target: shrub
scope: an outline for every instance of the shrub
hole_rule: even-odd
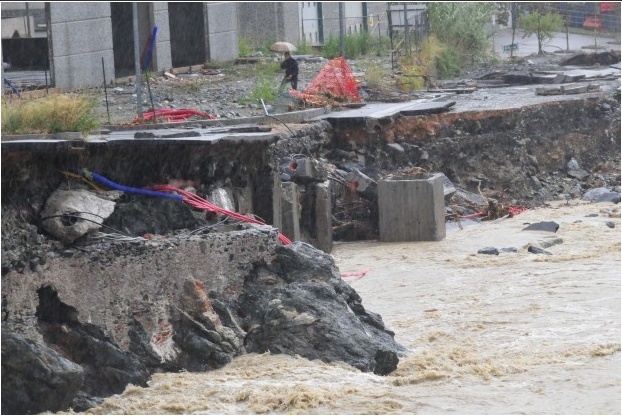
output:
[[[340,56],[340,42],[339,38],[334,36],[330,36],[323,46],[322,50],[322,54],[325,58],[330,59],[335,58]]]
[[[366,55],[372,50],[373,44],[370,33],[368,31],[362,30],[355,37],[358,44],[358,48],[361,55]]]
[[[453,46],[449,45],[445,45],[444,49],[437,58],[436,61],[437,74],[440,79],[444,79],[453,78],[459,76],[460,72],[460,59],[458,54],[456,50]]]
[[[308,44],[304,39],[300,44],[296,45],[297,50],[296,53],[301,55],[305,55],[312,54],[313,52],[312,46]]]
[[[360,46],[357,36],[355,35],[347,35],[345,39],[345,57],[351,59],[356,58],[361,55]]]

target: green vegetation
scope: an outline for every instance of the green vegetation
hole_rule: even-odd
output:
[[[2,132],[8,134],[44,134],[66,132],[81,132],[86,134],[98,127],[99,123],[94,112],[96,101],[83,95],[55,94],[44,98],[31,100],[2,98]]]
[[[262,78],[259,82],[254,88],[251,92],[249,100],[256,103],[259,99],[263,99],[265,103],[266,102],[271,102],[275,99],[279,92],[279,86],[280,84],[273,79]]]
[[[238,43],[238,49],[239,57],[244,57],[253,53],[252,43],[250,38],[246,37],[242,37],[244,38],[239,38]]]
[[[276,39],[272,37],[265,39],[262,45],[261,50],[264,55],[270,55],[275,53],[275,52],[270,50],[270,46],[277,41],[276,40]]]
[[[485,30],[485,25],[491,21],[491,16],[496,7],[494,3],[470,2],[432,2],[428,4],[430,26],[432,33],[442,44],[447,45],[451,48],[449,53],[457,55],[457,61],[465,65],[475,64],[488,57],[490,50],[490,37]]]
[[[385,37],[384,41],[378,39],[371,36],[369,32],[363,31],[355,34],[346,35],[345,42],[345,56],[349,59],[354,59],[367,54],[378,48],[378,54],[380,54],[380,42],[388,45],[388,41]],[[340,56],[340,39],[336,36],[330,36],[322,48],[322,54],[325,58],[330,59],[335,58]]]
[[[313,50],[312,46],[307,43],[307,42],[303,40],[302,42],[297,45],[296,44],[297,51],[295,52],[296,54],[305,55],[312,54]]]
[[[330,36],[323,46],[322,51],[322,55],[328,59],[332,59],[340,56],[340,41],[339,37]]]
[[[365,78],[367,86],[373,89],[385,89],[389,88],[389,84],[392,79],[390,70],[386,69],[382,65],[378,65],[373,63],[365,62],[363,64],[365,72]]]
[[[460,64],[460,58],[457,51],[453,46],[449,45],[444,45],[443,49],[436,58],[436,64],[437,74],[438,78],[443,79],[448,79],[453,78],[459,76],[461,67]]]
[[[261,62],[252,68],[254,74],[261,74],[258,82],[248,96],[240,102],[248,102],[257,103],[258,99],[262,99],[266,102],[273,102],[279,92],[281,73],[279,62]]]
[[[524,33],[523,38],[531,36],[535,34],[538,42],[538,54],[543,55],[542,45],[548,40],[553,38],[554,33],[562,28],[564,23],[562,16],[554,13],[543,13],[541,7],[540,9],[537,4],[530,13],[520,16],[518,21],[519,27],[523,29]]]
[[[431,36],[423,43],[419,52],[410,56],[402,56],[399,63],[402,75],[398,81],[398,86],[403,90],[409,91],[421,89],[427,87],[432,78],[437,77],[437,69],[436,65],[438,60],[443,54],[445,50],[444,46],[435,37]]]

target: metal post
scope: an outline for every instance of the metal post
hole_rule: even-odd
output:
[[[135,65],[135,78],[137,102],[137,114],[141,124],[143,120],[142,101],[142,85],[141,74],[140,51],[139,39],[138,18],[138,7],[136,2],[132,2],[133,22],[134,51]]]
[[[31,36],[31,28],[30,19],[29,8],[29,4],[27,1],[25,4],[26,14],[27,32],[27,37],[30,38]]]
[[[104,57],[102,57],[102,64],[103,78],[105,93],[105,97],[106,105],[108,120],[108,124],[110,124],[110,119],[109,104],[107,92],[107,85],[105,71]]]
[[[409,28],[407,12],[407,3],[403,3],[404,11],[404,22],[405,32],[404,30],[405,38],[405,50],[406,54],[410,56],[411,54],[410,37],[409,32]]]
[[[344,4],[343,2],[339,2],[339,18],[340,40],[340,55],[345,58],[345,33],[344,10]]]

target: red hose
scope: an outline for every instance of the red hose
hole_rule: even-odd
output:
[[[174,192],[182,196],[184,202],[198,209],[221,213],[238,220],[261,225],[267,225],[263,222],[243,215],[235,212],[224,209],[215,205],[193,193],[167,185],[157,185],[150,188],[151,189],[162,192]],[[283,244],[287,245],[293,243],[287,237],[279,232],[278,237]]]

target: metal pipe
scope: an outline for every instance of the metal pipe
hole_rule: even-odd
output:
[[[339,2],[339,9],[338,7],[339,13],[339,19],[340,41],[340,56],[345,57],[345,33],[344,10],[344,4],[343,2]]]
[[[104,57],[102,57],[102,64],[103,78],[105,93],[106,106],[108,119],[108,124],[110,124],[110,119],[109,104],[107,92],[107,85],[105,71]]]
[[[133,2],[132,7],[133,17],[132,15],[133,25],[134,55],[135,61],[135,78],[137,102],[137,114],[141,124],[143,120],[142,101],[142,82],[141,75],[140,52],[139,38],[138,19],[138,9],[137,2]]]

